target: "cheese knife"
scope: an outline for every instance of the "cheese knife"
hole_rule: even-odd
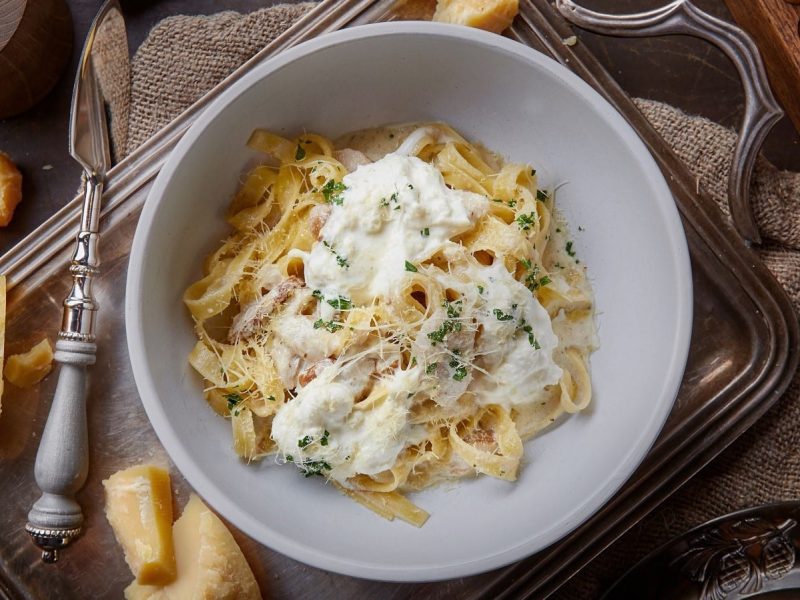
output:
[[[35,480],[42,493],[29,512],[26,529],[42,553],[42,560],[51,563],[57,560],[59,550],[67,546],[81,534],[84,518],[75,496],[85,482],[88,474],[88,432],[86,414],[86,401],[88,390],[88,367],[95,362],[95,318],[98,307],[91,284],[99,272],[98,242],[101,199],[107,171],[111,165],[109,137],[106,113],[106,100],[129,89],[128,52],[124,21],[117,0],[110,0],[104,3],[91,25],[80,61],[73,90],[69,134],[69,152],[82,167],[85,189],[80,226],[69,270],[72,276],[72,287],[63,304],[62,324],[56,344],[55,360],[59,363],[58,382],[35,462]],[[117,59],[124,55],[124,65]]]

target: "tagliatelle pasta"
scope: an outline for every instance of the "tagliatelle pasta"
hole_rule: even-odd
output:
[[[554,423],[563,414],[585,410],[592,396],[588,357],[596,345],[591,290],[565,224],[554,210],[554,194],[539,188],[535,170],[528,165],[509,162],[465,139],[444,123],[396,126],[357,132],[334,142],[310,133],[291,140],[257,129],[248,144],[264,154],[264,163],[250,171],[232,202],[227,218],[234,232],[204,263],[205,275],[186,290],[184,300],[195,321],[198,341],[188,360],[205,381],[205,398],[216,412],[231,419],[234,452],[248,461],[274,455],[279,463],[293,463],[304,476],[322,475],[353,499],[387,519],[398,517],[420,527],[428,515],[403,495],[442,481],[481,474],[512,482],[517,478],[524,451],[523,441]]]

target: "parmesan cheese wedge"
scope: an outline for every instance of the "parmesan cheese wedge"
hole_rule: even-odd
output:
[[[53,351],[49,341],[45,338],[38,343],[25,353],[8,356],[4,371],[5,378],[14,385],[23,388],[31,387],[43,379],[51,371],[53,358]]]
[[[459,24],[482,29],[496,33],[500,33],[509,27],[519,11],[519,0],[439,0],[432,20],[441,22]]]
[[[6,154],[0,151],[0,227],[4,227],[8,225],[12,218],[16,207],[22,199],[22,175],[17,167]]]
[[[177,575],[172,540],[172,501],[169,474],[165,469],[150,465],[141,465],[117,472],[103,482],[106,494],[106,515],[125,554],[125,558],[138,583],[164,585],[173,581]]]
[[[181,516],[174,524],[173,536],[177,566],[177,578],[172,584],[162,587],[141,585],[135,581],[125,589],[125,599],[133,600],[260,600],[261,596],[256,580],[245,558],[232,535],[218,517],[206,507],[199,497],[192,495]]]

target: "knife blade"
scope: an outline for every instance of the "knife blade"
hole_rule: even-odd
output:
[[[86,402],[88,390],[88,366],[95,362],[95,317],[98,307],[92,291],[93,278],[99,273],[99,222],[102,192],[107,170],[111,167],[109,132],[106,115],[106,96],[126,85],[126,69],[99,68],[110,64],[102,49],[119,51],[121,47],[127,60],[127,41],[122,13],[117,0],[108,0],[103,5],[92,23],[79,64],[73,91],[70,125],[69,152],[82,167],[85,189],[80,228],[70,266],[73,286],[63,304],[62,326],[56,344],[55,360],[60,364],[57,386],[37,454],[34,471],[36,482],[42,493],[29,512],[26,529],[42,552],[42,560],[53,563],[57,560],[59,551],[81,535],[84,518],[75,495],[85,482],[88,471],[88,431],[86,419]]]

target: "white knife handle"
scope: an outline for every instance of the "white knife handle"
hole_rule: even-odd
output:
[[[35,479],[43,494],[29,512],[26,528],[35,543],[43,552],[42,557],[45,562],[51,563],[57,560],[59,550],[70,544],[81,532],[83,520],[81,509],[74,497],[86,480],[88,469],[88,438],[86,416],[86,400],[88,389],[87,367],[95,362],[96,349],[94,332],[95,318],[98,306],[93,294],[93,279],[98,273],[99,262],[97,233],[103,184],[100,178],[91,173],[84,176],[86,186],[81,225],[70,267],[73,281],[71,290],[63,304],[62,326],[56,346],[55,358],[60,364],[59,377],[53,401],[37,454],[35,465]]]
[[[81,509],[74,497],[86,480],[88,469],[88,436],[86,414],[86,400],[88,388],[87,366],[95,362],[96,345],[92,343],[59,339],[56,344],[55,358],[60,364],[57,386],[35,462],[35,479],[43,494],[29,512],[26,529],[43,552],[42,557],[45,562],[56,562],[58,555],[57,551],[67,545],[81,533],[83,518]]]

